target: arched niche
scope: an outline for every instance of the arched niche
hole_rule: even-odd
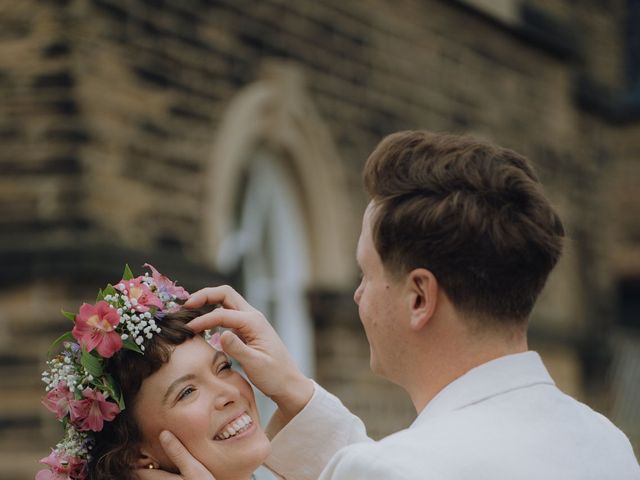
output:
[[[227,108],[215,137],[211,157],[206,174],[207,194],[203,211],[205,257],[213,267],[219,268],[219,251],[234,226],[234,208],[243,175],[257,150],[268,151],[278,155],[283,161],[295,183],[306,224],[310,260],[309,288],[334,290],[352,287],[354,276],[353,251],[361,219],[351,212],[351,207],[346,198],[345,181],[341,163],[329,132],[306,93],[303,80],[296,68],[285,63],[272,62],[265,65],[259,79],[239,92]]]

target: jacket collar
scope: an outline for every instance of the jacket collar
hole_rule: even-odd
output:
[[[526,387],[537,384],[544,384],[555,385],[539,355],[534,350],[522,353],[507,355],[477,366],[452,382],[439,392],[427,405],[418,416],[410,427],[414,427],[433,417],[462,408],[469,405],[480,402],[505,392]]]

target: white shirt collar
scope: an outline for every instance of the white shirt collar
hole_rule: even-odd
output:
[[[419,425],[427,419],[482,401],[505,392],[537,384],[546,384],[555,385],[539,355],[534,350],[522,353],[514,354],[501,357],[475,367],[449,384],[434,397],[420,413],[411,426],[412,427]]]

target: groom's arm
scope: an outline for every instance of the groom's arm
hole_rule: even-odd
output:
[[[272,439],[272,454],[267,458],[265,465],[281,477],[290,480],[406,480],[417,477],[408,473],[404,466],[394,463],[393,447],[375,442],[367,436],[365,428],[361,420],[350,412],[338,399],[316,384],[316,388],[311,399],[298,415],[284,425],[278,426],[279,430]]]
[[[265,462],[266,466],[286,479],[306,480],[318,479],[335,454],[346,446],[361,442],[372,442],[361,420],[350,412],[337,398],[315,383],[315,390],[311,399],[307,404],[295,417],[288,421],[276,411],[267,429],[272,443],[272,452]]]

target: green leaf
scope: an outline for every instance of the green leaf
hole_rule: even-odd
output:
[[[65,341],[73,341],[75,340],[71,332],[66,332],[56,339],[49,348],[47,353],[47,357],[50,357],[53,350],[60,344]]]
[[[134,278],[133,274],[128,264],[125,264],[125,267],[123,275],[123,279],[126,280],[130,280]]]
[[[108,284],[103,291],[103,295],[105,296],[110,295],[115,295],[118,293],[115,289],[111,284]]]
[[[96,298],[96,303],[100,301],[104,300],[104,294],[101,288],[100,290],[99,288],[98,293],[98,294]]]
[[[140,348],[131,338],[127,338],[127,339],[123,341],[123,348],[134,351],[141,354],[145,354],[144,353]]]
[[[113,378],[109,373],[104,376],[104,386],[110,397],[116,401],[120,409],[120,410],[124,410],[125,407],[123,395],[119,387]]]
[[[69,319],[73,322],[75,322],[75,320],[76,314],[62,310],[61,311],[61,312],[65,317]]]
[[[95,356],[90,353],[83,350],[80,361],[82,365],[89,374],[96,378],[103,376],[103,368],[102,359]]]

